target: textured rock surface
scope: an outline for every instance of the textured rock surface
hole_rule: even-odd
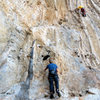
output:
[[[0,100],[48,100],[49,96],[48,79],[47,80],[48,73],[44,73],[44,69],[48,63],[48,59],[49,58],[45,59],[47,55],[53,58],[55,62],[59,67],[60,86],[60,90],[62,97],[60,98],[56,97],[56,99],[61,100],[100,100],[100,1],[98,0],[0,0]],[[33,78],[30,82],[30,84],[25,84],[27,83],[26,79],[29,74],[28,72],[29,68],[29,57],[32,45],[33,40],[37,40],[35,42],[33,62]],[[87,17],[82,17],[75,9],[82,4],[85,8],[87,13]]]

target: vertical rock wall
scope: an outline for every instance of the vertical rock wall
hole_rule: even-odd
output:
[[[49,86],[47,77],[49,72],[44,73],[44,69],[48,63],[49,57],[52,57],[59,68],[60,86],[60,90],[62,97],[57,100],[99,100],[100,98],[100,58],[100,18],[100,11],[99,4],[100,4],[99,0],[86,0],[82,1],[72,0],[0,0],[0,58],[0,99],[3,100],[49,100]],[[25,83],[28,75],[30,55],[33,40],[36,40],[34,49],[33,64],[33,78],[30,83],[28,88]],[[86,8],[87,17],[82,17],[75,9],[82,4]]]

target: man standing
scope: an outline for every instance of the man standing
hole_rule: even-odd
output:
[[[55,82],[56,92],[60,98],[61,96],[61,95],[59,91],[59,78],[57,72],[58,72],[58,68],[56,64],[54,64],[52,59],[49,59],[49,61],[50,65],[49,63],[45,69],[45,72],[48,68],[49,72],[48,78],[49,82],[50,94],[50,98],[53,99],[54,98],[54,94],[55,90],[54,92],[54,86],[53,82]]]

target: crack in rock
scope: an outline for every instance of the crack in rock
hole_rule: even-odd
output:
[[[21,88],[19,92],[15,97],[15,100],[31,100],[29,99],[29,95],[30,81],[32,80],[33,76],[33,60],[34,48],[35,40],[34,40],[32,45],[32,49],[30,55],[30,60],[29,64],[28,75],[26,81],[21,83]]]

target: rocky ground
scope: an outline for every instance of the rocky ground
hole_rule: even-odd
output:
[[[60,90],[62,97],[59,99],[55,93],[55,100],[100,100],[100,1],[98,0],[0,0],[0,100],[49,100],[49,85],[47,75],[48,77],[48,72],[44,73],[44,69],[48,63],[50,57],[52,57],[59,68],[59,72]],[[32,73],[29,72],[30,69],[29,64],[30,58],[30,54],[32,47],[32,43],[35,39],[33,58],[33,64]],[[75,10],[80,5],[84,6],[86,10],[87,16],[83,18],[80,13]]]

